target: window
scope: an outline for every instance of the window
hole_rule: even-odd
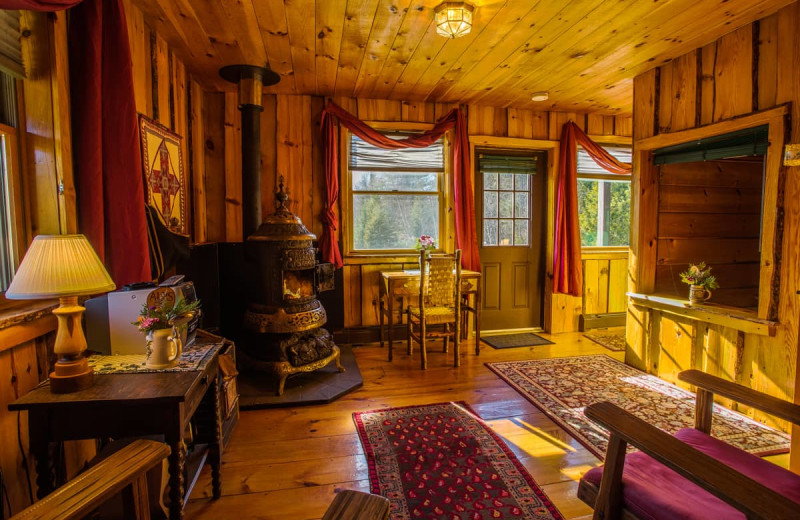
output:
[[[350,251],[356,252],[413,250],[417,238],[422,235],[431,235],[439,247],[443,222],[442,209],[444,198],[444,146],[441,139],[428,148],[390,150],[382,149],[371,145],[350,133],[349,164],[352,226],[348,238]],[[408,137],[408,133],[386,133],[390,138],[401,139]]]
[[[15,192],[14,185],[14,180],[17,174],[18,156],[17,125],[16,82],[10,75],[0,72],[0,291],[5,291],[11,281],[16,267],[17,249],[15,223],[19,223],[19,218],[14,215],[13,210],[12,197]]]
[[[578,208],[581,243],[583,247],[619,247],[628,246],[630,234],[630,176],[609,173],[595,163],[583,148],[579,146],[577,154],[577,176]],[[622,162],[631,163],[631,152],[630,148],[606,147],[606,151]]]
[[[479,157],[479,168],[483,183],[483,218],[482,243],[483,247],[502,246],[528,246],[530,242],[530,219],[531,211],[530,204],[531,184],[530,175],[536,174],[536,158],[532,156],[522,156],[481,153]]]

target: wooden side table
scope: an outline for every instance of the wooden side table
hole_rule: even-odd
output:
[[[211,462],[213,497],[218,499],[221,494],[221,468],[223,419],[221,413],[219,353],[228,341],[203,333],[196,341],[223,341],[203,369],[194,371],[149,373],[94,374],[94,385],[82,391],[66,394],[52,394],[46,382],[8,406],[10,411],[28,410],[30,449],[35,458],[37,477],[37,497],[41,499],[56,488],[55,465],[50,456],[50,443],[71,440],[98,438],[102,439],[156,435],[163,435],[171,450],[168,460],[169,484],[169,519],[182,520],[184,503],[197,476],[190,475],[188,490],[185,479],[187,446],[184,441],[184,433],[191,419],[195,417],[198,433],[194,438],[197,446],[198,474],[205,460]],[[207,449],[202,453],[203,443]]]

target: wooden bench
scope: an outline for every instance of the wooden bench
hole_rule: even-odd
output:
[[[338,493],[328,508],[322,520],[386,520],[389,516],[390,504],[388,499],[384,497],[367,493],[351,490],[345,490]]]
[[[170,453],[170,448],[166,444],[154,441],[141,439],[134,441],[68,482],[44,498],[13,517],[9,520],[67,520],[83,518],[105,502],[119,493],[123,494],[124,519],[148,520],[150,516],[148,497],[147,472],[161,463]]]

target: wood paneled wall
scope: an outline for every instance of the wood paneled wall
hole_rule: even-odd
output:
[[[309,229],[319,236],[323,230],[320,218],[324,203],[324,176],[319,129],[320,117],[326,98],[311,96],[265,95],[261,121],[262,179],[262,199],[264,216],[273,210],[277,175],[283,175],[290,190],[291,209],[298,214]],[[206,214],[203,221],[195,223],[195,241],[238,241],[242,240],[241,221],[240,134],[236,95],[229,93],[205,93],[202,106],[204,139],[203,170],[198,169],[199,161],[194,164],[195,196],[201,190],[203,197],[194,201],[196,215]],[[573,119],[589,134],[603,136],[632,136],[632,118],[576,113],[550,112],[477,106],[466,106],[469,134],[542,140],[558,140],[563,123]],[[414,265],[415,257],[382,259],[345,260],[344,289],[345,327],[354,328],[378,325],[378,273],[383,270],[410,268]],[[449,104],[369,99],[333,98],[337,104],[366,121],[433,123],[457,105]],[[577,330],[578,318],[582,311],[582,299],[558,295],[553,320],[555,331]]]
[[[664,220],[642,218],[649,209],[659,205],[659,179],[645,163],[646,156],[637,152],[637,144],[641,139],[718,122],[791,102],[791,125],[788,142],[800,142],[800,43],[796,36],[796,28],[800,23],[800,3],[796,2],[768,17],[736,30],[709,44],[634,78],[634,181],[633,220],[637,225],[631,250],[631,291],[654,292],[657,264],[652,250],[658,239],[660,226],[675,216],[664,214]],[[800,396],[797,392],[798,328],[800,324],[800,296],[796,293],[800,282],[800,168],[782,168],[777,164],[772,166],[780,178],[777,199],[764,201],[765,214],[783,219],[782,238],[776,245],[780,252],[780,288],[777,308],[777,334],[772,337],[741,333],[732,328],[711,327],[699,322],[686,323],[631,304],[628,309],[628,363],[668,378],[679,370],[696,367],[705,369],[780,398],[797,401]],[[750,411],[757,419],[787,427],[785,423]],[[792,466],[800,469],[800,449],[794,449]],[[716,245],[710,244],[703,256],[708,259],[715,254]],[[725,224],[726,228],[739,227],[734,220]],[[782,142],[773,142],[770,146],[781,146]]]
[[[590,315],[625,312],[626,306],[627,277],[628,267],[628,256],[627,252],[615,252],[584,254],[582,259],[584,283],[582,309],[582,314]]]
[[[722,287],[713,291],[713,302],[722,304],[757,309],[760,257],[760,234],[763,162],[724,160],[660,166],[659,182],[658,236],[655,292],[685,298],[687,289],[680,280],[679,273],[685,270],[688,264],[704,261],[713,266],[713,272]]]

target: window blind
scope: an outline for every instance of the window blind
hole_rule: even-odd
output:
[[[351,142],[349,164],[351,170],[405,171],[439,172],[444,170],[443,142],[441,138],[430,146],[423,148],[413,148],[390,150],[376,147],[364,141],[356,135],[351,134]],[[387,134],[388,137],[398,140],[406,138],[409,134],[397,134]]]
[[[653,152],[653,163],[657,165],[716,160],[738,157],[761,155],[766,153],[768,145],[768,124],[758,127],[730,133],[697,141],[658,149]]]
[[[577,150],[577,172],[580,174],[596,174],[605,175],[610,173],[597,164],[589,155],[584,148],[579,146]],[[632,153],[630,148],[624,147],[616,147],[604,146],[603,148],[611,155],[621,162],[630,164],[632,159]]]
[[[481,172],[502,173],[537,174],[537,160],[535,156],[508,155],[490,154],[482,154],[479,155],[479,168]]]
[[[0,10],[0,70],[4,71],[15,76],[24,77],[24,70],[20,38],[20,10]]]

